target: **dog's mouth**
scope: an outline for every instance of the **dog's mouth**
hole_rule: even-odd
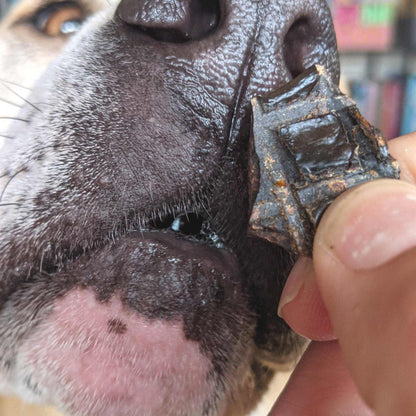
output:
[[[36,295],[43,284],[51,294],[47,301],[51,307],[46,315],[40,312],[42,319],[23,339],[15,369],[31,373],[24,389],[39,399],[55,402],[57,395],[62,406],[73,413],[105,416],[127,414],[164,414],[166,403],[173,407],[175,414],[203,414],[202,408],[206,406],[217,407],[217,396],[212,393],[218,389],[215,368],[232,378],[240,372],[239,367],[245,365],[253,338],[254,317],[243,291],[239,260],[232,249],[233,241],[228,241],[208,210],[182,207],[167,213],[152,216],[139,227],[126,226],[114,241],[102,240],[98,246],[66,258],[61,266],[52,263],[49,273],[36,273],[13,294],[12,298],[29,299],[32,295],[30,287],[37,287]],[[224,335],[229,337],[229,342],[218,342]],[[172,383],[172,372],[181,382]],[[234,353],[240,359],[227,361]],[[37,295],[35,303],[43,303]]]
[[[149,231],[165,231],[172,230],[177,236],[191,241],[195,241],[204,243],[211,247],[222,248],[225,246],[224,241],[214,229],[212,223],[212,222],[206,214],[198,212],[188,211],[190,212],[183,212],[177,215],[169,214],[149,221]]]
[[[217,406],[212,393],[216,388],[214,366],[232,378],[248,353],[252,338],[252,318],[242,291],[239,266],[235,256],[204,235],[204,220],[194,212],[178,216],[165,228],[161,218],[158,228],[153,224],[149,231],[127,232],[111,245],[106,245],[67,263],[64,270],[54,275],[53,284],[66,288],[55,300],[50,314],[25,338],[19,351],[23,359],[17,364],[31,370],[31,385],[26,386],[47,400],[56,401],[56,393],[64,407],[76,414],[106,415],[149,414],[162,415],[167,402],[177,414],[202,414],[202,406]],[[241,359],[234,362],[223,358],[239,354]],[[226,334],[233,342],[217,342]],[[237,322],[228,322],[234,314],[239,317]],[[41,385],[40,394],[32,386]],[[194,409],[193,413],[185,413],[189,408]],[[56,392],[49,398],[48,391]],[[71,392],[67,390],[66,385],[71,385]],[[165,224],[171,222],[168,216]]]

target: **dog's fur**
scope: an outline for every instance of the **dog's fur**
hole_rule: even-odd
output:
[[[269,94],[315,61],[326,66],[334,79],[338,80],[338,59],[331,21],[325,0],[219,0],[220,20],[208,32],[199,21],[198,38],[179,43],[169,23],[181,5],[186,11],[187,0],[124,0],[116,13],[117,3],[97,0],[76,0],[87,18],[80,32],[64,47],[67,38],[46,36],[33,26],[33,16],[51,0],[24,0],[2,24],[0,36],[2,102],[0,116],[5,124],[21,105],[17,117],[4,133],[0,162],[0,380],[3,391],[17,393],[30,400],[53,403],[70,414],[95,416],[164,415],[246,415],[265,390],[275,365],[290,361],[300,341],[276,315],[277,301],[293,260],[284,250],[245,236],[249,211],[247,191],[247,152],[250,129],[250,97]],[[202,221],[202,231],[191,237],[168,229],[175,216],[183,221]],[[140,27],[125,20],[141,9]]]

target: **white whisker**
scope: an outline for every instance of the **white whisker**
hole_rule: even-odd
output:
[[[14,140],[16,138],[13,136],[11,136],[3,134],[0,133],[0,137],[10,140]]]
[[[0,202],[1,202],[8,187],[14,178],[18,175],[24,171],[25,171],[25,168],[23,168],[21,169],[10,176],[8,180],[4,186],[2,191],[0,195]]]
[[[5,83],[2,81],[0,81],[0,83],[2,83],[4,87],[14,94],[19,98],[39,112],[42,113],[42,111],[36,106],[28,100],[14,90]]]
[[[0,120],[9,120],[20,121],[28,123],[29,121],[29,120],[16,117],[6,116],[0,116]]]
[[[19,207],[22,205],[19,203],[0,203],[0,207],[15,206]]]
[[[22,106],[21,104],[18,104],[14,102],[10,101],[0,97],[0,101],[6,104],[19,108],[23,107]]]
[[[10,81],[3,79],[0,78],[0,82],[4,84],[7,84],[15,86],[19,88],[24,89],[30,91],[33,89],[28,87],[27,87],[12,81]]]

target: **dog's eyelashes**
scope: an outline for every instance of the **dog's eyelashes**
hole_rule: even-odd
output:
[[[74,1],[65,1],[61,2],[51,3],[38,11],[33,17],[32,22],[36,29],[49,36],[53,36],[70,35],[78,31],[86,17],[84,12],[79,4]]]

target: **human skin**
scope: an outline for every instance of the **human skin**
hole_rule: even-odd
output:
[[[416,397],[413,392],[416,381],[416,361],[414,353],[416,342],[416,231],[416,157],[416,133],[389,142],[390,151],[401,165],[401,181],[384,180],[366,184],[349,191],[336,200],[323,217],[315,238],[313,260],[303,258],[298,261],[289,278],[283,293],[278,312],[295,331],[313,340],[296,369],[287,387],[271,412],[271,416],[320,415],[352,415],[362,416],[416,415]]]

